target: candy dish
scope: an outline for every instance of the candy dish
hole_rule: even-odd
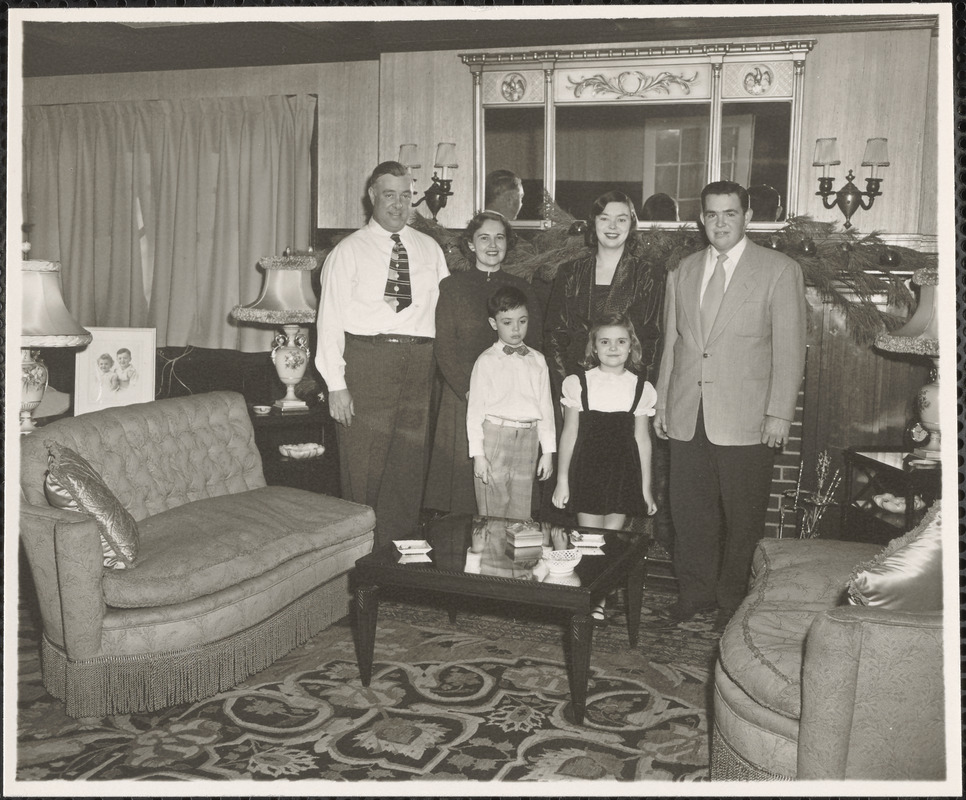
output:
[[[268,415],[270,412],[272,407],[269,405],[254,405],[253,408],[255,414],[261,416]]]

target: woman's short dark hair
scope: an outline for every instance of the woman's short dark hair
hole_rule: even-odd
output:
[[[643,361],[643,354],[641,342],[636,334],[633,324],[627,314],[615,313],[610,313],[594,319],[589,332],[584,357],[580,362],[581,366],[590,369],[599,366],[600,362],[596,354],[595,343],[596,335],[601,328],[613,326],[618,327],[623,327],[628,331],[630,342],[630,351],[626,367],[635,372],[640,372]]]
[[[475,234],[482,226],[485,221],[491,220],[501,223],[504,227],[508,254],[516,244],[517,236],[506,217],[497,211],[485,210],[476,214],[469,222],[464,232],[460,235],[459,242],[460,250],[466,258],[475,263],[475,253],[469,248]]]
[[[638,218],[633,201],[624,193],[618,190],[612,190],[598,197],[592,205],[585,233],[585,242],[589,248],[596,249],[598,245],[595,220],[601,215],[608,204],[613,202],[625,204],[629,208],[631,219],[631,227],[627,242],[635,247],[638,241]]]

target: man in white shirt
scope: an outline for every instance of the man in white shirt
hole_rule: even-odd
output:
[[[376,546],[401,538],[412,538],[417,530],[428,452],[428,422],[434,366],[432,344],[435,334],[435,315],[439,282],[449,274],[443,253],[434,240],[406,225],[412,212],[412,181],[406,166],[392,160],[378,165],[368,180],[367,193],[373,209],[369,224],[339,242],[326,259],[321,278],[316,365],[327,386],[331,417],[336,421],[343,498],[372,506],[376,513]]]
[[[470,456],[474,462],[475,490],[479,514],[516,519],[529,519],[532,514],[532,495],[534,475],[545,481],[553,472],[552,454],[556,451],[555,428],[547,363],[542,354],[524,344],[528,326],[527,296],[514,286],[501,286],[488,300],[489,323],[497,331],[498,340],[478,357],[471,374],[466,421]],[[543,451],[538,460],[538,448]]]

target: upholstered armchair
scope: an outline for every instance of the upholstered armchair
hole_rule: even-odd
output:
[[[205,697],[233,686],[348,613],[348,570],[371,549],[375,516],[370,508],[313,492],[266,485],[245,401],[237,392],[216,392],[103,410],[59,420],[21,439],[20,533],[35,584],[43,624],[42,667],[45,688],[65,702],[68,715],[89,717],[159,708]],[[75,453],[88,462],[121,507],[103,515],[97,509],[67,510],[52,505],[44,488],[52,453]],[[137,555],[125,570],[106,568],[103,534],[128,512],[136,523]]]
[[[881,548],[867,544],[811,539],[762,539],[755,554],[749,593],[722,634],[715,674],[711,776],[713,780],[943,780],[946,764],[940,519],[935,506],[917,529]]]

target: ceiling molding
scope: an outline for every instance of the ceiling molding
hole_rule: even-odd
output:
[[[660,42],[703,41],[766,36],[792,38],[821,34],[879,30],[928,29],[938,33],[938,16],[888,14],[859,16],[762,15],[753,17],[686,17],[651,18],[623,17],[537,19],[239,22],[230,20],[214,23],[154,22],[23,22],[23,74],[25,78],[104,73],[271,66],[376,60],[384,53],[438,50],[501,50],[621,45],[644,47]]]

